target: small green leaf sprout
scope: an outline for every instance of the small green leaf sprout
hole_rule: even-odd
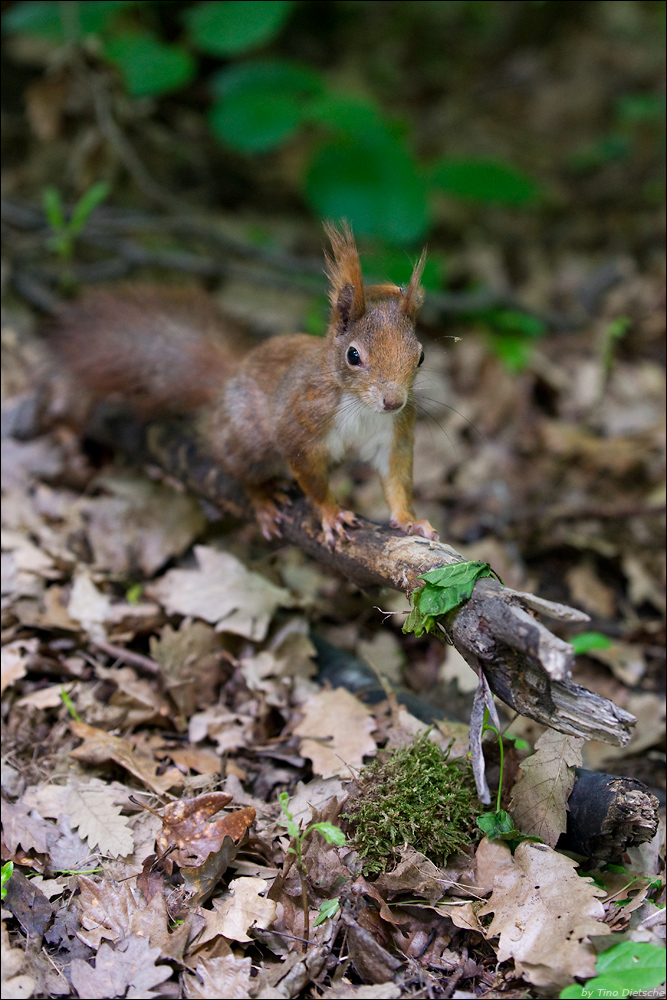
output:
[[[333,823],[325,821],[316,823],[312,823],[302,830],[301,825],[295,822],[292,813],[288,808],[289,796],[285,791],[279,794],[279,803],[285,818],[280,821],[287,829],[289,835],[293,841],[293,845],[288,848],[288,853],[294,854],[301,881],[302,893],[302,904],[304,916],[304,936],[307,942],[309,938],[309,916],[305,876],[305,871],[303,863],[303,846],[305,841],[312,833],[316,832],[320,834],[328,844],[343,846],[346,841],[345,835],[341,829]],[[337,912],[339,903],[338,899],[326,901],[322,904],[314,926],[318,926]]]

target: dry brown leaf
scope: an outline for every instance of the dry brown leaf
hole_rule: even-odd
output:
[[[25,802],[21,801],[14,803],[3,801],[2,816],[3,839],[10,853],[14,854],[19,844],[26,851],[34,850],[40,854],[45,854],[47,850],[47,837],[55,835],[56,829],[52,824],[47,822],[38,814],[30,815],[35,809]]]
[[[368,708],[343,687],[335,690],[324,690],[309,697],[299,709],[305,714],[294,730],[294,734],[301,737],[300,753],[312,761],[314,773],[327,777],[350,774],[350,769],[357,769],[361,766],[364,756],[376,753],[376,742],[370,735],[375,726],[375,722]]]
[[[157,892],[147,902],[131,879],[118,883],[101,880],[95,882],[86,876],[78,876],[80,894],[78,898],[79,917],[82,928],[76,935],[88,946],[97,950],[104,939],[116,942],[133,937],[144,938],[163,958],[181,961],[191,930],[189,918],[171,931],[164,892]]]
[[[265,636],[275,608],[294,605],[294,601],[288,591],[271,583],[258,574],[250,572],[240,561],[230,554],[205,546],[195,546],[194,550],[198,565],[197,569],[172,569],[160,580],[150,588],[150,594],[164,605],[169,614],[189,615],[210,622],[216,626],[216,631],[231,632],[255,641],[261,641]]]
[[[3,646],[0,652],[1,662],[1,692],[4,692],[6,688],[25,676],[31,657],[36,653],[39,643],[37,638],[16,640]]]
[[[98,764],[110,760],[126,769],[145,785],[162,796],[171,788],[182,784],[183,776],[174,768],[159,777],[156,773],[158,765],[151,759],[138,754],[132,744],[128,741],[110,734],[100,729],[72,720],[70,724],[71,731],[84,741],[82,745],[71,751],[71,756],[90,763]]]
[[[169,559],[181,555],[206,526],[206,519],[199,503],[194,497],[176,491],[168,486],[154,482],[142,475],[117,474],[97,477],[95,486],[102,486],[110,496],[86,498],[79,504],[86,517],[88,537],[92,547],[96,564],[116,573],[127,575],[140,571],[143,576],[150,577]]]
[[[577,977],[587,979],[595,975],[596,952],[587,940],[590,935],[604,935],[611,931],[604,921],[604,908],[599,898],[606,892],[593,884],[591,879],[577,876],[576,863],[545,845],[524,841],[517,847],[514,857],[504,844],[498,854],[502,867],[494,879],[492,897],[476,912],[479,917],[493,913],[493,920],[486,933],[488,938],[499,937],[497,958],[500,963],[513,958],[518,973],[537,986],[559,989]]]
[[[70,828],[79,830],[79,836],[87,841],[91,850],[98,847],[100,851],[113,857],[130,855],[134,848],[134,841],[128,818],[121,815],[121,807],[115,803],[118,798],[117,788],[113,787],[94,777],[87,782],[72,780],[65,785],[52,785],[30,786],[23,795],[24,801],[45,816],[57,818],[69,816]]]
[[[212,817],[232,801],[232,797],[225,793],[213,792],[200,795],[193,799],[171,803],[163,809],[163,827],[156,839],[158,853],[170,852],[165,861],[169,872],[173,861],[181,867],[199,867],[209,855],[219,851],[226,836],[238,845],[255,819],[255,808],[248,807],[226,814],[219,819],[211,821]]]
[[[220,675],[219,659],[220,639],[211,626],[202,621],[191,621],[185,620],[177,631],[167,625],[161,630],[159,638],[154,636],[150,637],[150,655],[160,665],[169,692],[185,719],[189,719],[195,712],[198,706],[210,705],[214,700],[214,687]]]
[[[190,1000],[219,1000],[223,998],[230,1000],[246,1000],[250,997],[251,971],[252,963],[250,958],[241,958],[234,956],[203,959],[195,968],[196,976],[185,974],[185,996]]]
[[[588,741],[584,748],[584,759],[586,767],[595,770],[602,770],[613,765],[613,761],[622,760],[629,756],[634,756],[664,740],[665,726],[665,699],[650,691],[645,691],[632,694],[622,706],[636,717],[637,723],[633,731],[630,743],[623,747],[612,746],[598,741]]]
[[[551,847],[555,847],[561,834],[565,832],[567,824],[567,802],[575,781],[575,768],[582,765],[581,749],[584,743],[583,739],[565,735],[548,729],[535,744],[535,752],[520,764],[522,775],[514,786],[510,803],[508,808],[517,826],[523,833],[538,836]]]
[[[207,919],[207,925],[197,943],[197,947],[219,936],[242,943],[253,940],[247,932],[253,928],[267,929],[275,919],[277,904],[272,900],[264,898],[269,886],[263,878],[242,877],[232,880],[229,884],[229,893],[224,898],[211,900],[215,911],[202,911]]]
[[[138,678],[136,672],[130,667],[105,667],[97,663],[94,668],[97,676],[115,685],[117,689],[111,696],[108,703],[124,710],[123,725],[134,728],[139,725],[158,722],[169,719],[173,714],[173,708],[154,683],[146,679]]]
[[[148,941],[142,937],[133,937],[118,943],[115,950],[105,943],[101,945],[96,955],[94,968],[82,959],[74,958],[71,964],[71,974],[72,982],[80,997],[89,999],[123,997],[150,1000],[157,996],[151,989],[171,977],[172,971],[168,965],[155,966],[160,953],[158,948],[150,948]]]

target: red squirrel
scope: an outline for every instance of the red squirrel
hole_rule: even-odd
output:
[[[276,478],[290,473],[319,513],[326,542],[331,549],[356,523],[355,513],[340,508],[329,487],[329,466],[350,447],[379,471],[393,527],[431,539],[439,537],[427,520],[416,520],[412,507],[413,454],[415,413],[412,387],[424,354],[415,332],[415,320],[424,297],[420,284],[426,252],[415,265],[408,287],[385,284],[364,287],[358,251],[348,225],[338,229],[326,224],[333,255],[325,255],[331,311],[326,338],[300,334],[274,336],[241,355],[229,334],[229,325],[201,291],[135,285],[87,291],[78,301],[62,307],[50,331],[51,340],[77,380],[96,398],[119,397],[144,418],[170,413],[198,413],[201,429],[216,460],[243,485],[265,536],[279,535],[280,514],[271,496]]]

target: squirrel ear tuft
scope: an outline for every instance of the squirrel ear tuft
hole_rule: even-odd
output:
[[[365,313],[365,300],[361,267],[357,247],[351,230],[347,222],[343,221],[339,229],[330,223],[324,223],[324,229],[331,243],[333,257],[325,253],[326,269],[330,282],[329,297],[333,310],[333,321],[338,327],[341,315],[341,309],[345,309],[346,315],[344,320],[345,324],[360,318]]]
[[[415,265],[409,284],[401,301],[401,310],[413,320],[415,320],[423,302],[424,298],[424,291],[420,284],[421,279],[426,261],[427,252],[425,248]]]
[[[333,311],[335,322],[335,330],[336,334],[343,334],[347,329],[349,325],[355,297],[355,290],[352,284],[346,284],[341,289],[338,295]]]

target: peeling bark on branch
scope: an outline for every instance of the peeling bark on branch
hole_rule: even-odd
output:
[[[635,718],[612,702],[572,682],[571,673],[574,656],[571,646],[551,633],[529,610],[569,622],[589,620],[582,612],[507,588],[488,577],[477,582],[470,600],[447,618],[446,635],[476,672],[480,664],[494,693],[512,709],[560,732],[619,745],[628,744]],[[289,503],[280,504],[282,536],[327,567],[338,572],[360,587],[387,586],[409,594],[421,585],[420,575],[431,569],[465,559],[448,544],[405,535],[362,519],[360,527],[350,532],[350,541],[328,551],[318,521],[304,497],[294,493]],[[95,438],[122,450],[136,460],[156,464],[211,504],[232,515],[246,520],[253,515],[240,485],[232,479],[212,460],[191,425],[185,422],[144,425],[130,418],[98,414],[90,433]]]

